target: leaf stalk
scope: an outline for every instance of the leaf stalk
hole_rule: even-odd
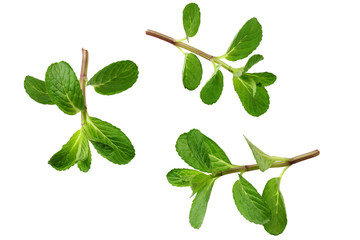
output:
[[[204,52],[190,45],[163,34],[155,31],[153,30],[147,30],[146,33],[148,35],[159,39],[167,42],[177,47],[185,49],[212,62],[220,65],[229,71],[229,72],[234,73],[234,68],[230,66],[224,62],[219,59],[219,58]]]
[[[86,94],[87,73],[88,67],[88,57],[89,59],[88,51],[84,49],[82,49],[82,60],[80,77],[79,82],[80,82],[80,86],[84,100],[84,104],[85,108],[81,113],[81,123],[82,127],[85,123],[86,125],[87,113]]]

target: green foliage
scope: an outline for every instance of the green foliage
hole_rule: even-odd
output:
[[[193,90],[195,89],[199,86],[202,76],[202,66],[200,61],[196,55],[191,53],[186,53],[185,55],[183,71],[182,73],[183,77],[183,84],[185,88],[189,90]]]
[[[222,163],[232,165],[225,153],[216,143],[196,129],[193,129],[187,133],[181,134],[176,143],[176,149],[180,157],[190,166],[198,170],[209,173],[213,171],[217,171],[219,162],[213,165],[214,161],[211,161],[211,156],[216,158]]]
[[[271,157],[267,155],[260,150],[247,139],[246,139],[258,165],[246,165],[240,166],[232,164],[222,149],[211,139],[196,129],[193,129],[188,132],[181,134],[176,143],[176,150],[181,158],[189,165],[198,170],[188,169],[181,169],[175,168],[168,172],[167,177],[169,183],[174,186],[179,187],[190,187],[194,198],[192,204],[189,217],[191,226],[197,229],[200,228],[203,222],[213,186],[216,180],[225,175],[233,173],[240,173],[239,178],[234,184],[232,189],[234,202],[239,211],[244,218],[253,223],[263,225],[267,232],[274,235],[278,235],[284,231],[287,222],[284,201],[279,189],[280,182],[280,178],[273,178],[269,180],[265,187],[262,195],[260,195],[254,186],[242,176],[246,171],[260,170],[264,171],[270,167],[287,167],[299,160],[299,156],[292,158]],[[304,160],[315,156],[319,153],[315,151],[310,154],[303,154]]]
[[[183,21],[186,37],[178,40],[157,32],[149,30],[145,33],[170,43],[177,47],[185,54],[185,62],[183,70],[183,79],[184,87],[189,90],[195,90],[199,85],[203,72],[200,61],[196,56],[200,56],[212,62],[216,68],[215,72],[201,90],[200,95],[201,100],[206,104],[210,105],[216,103],[219,99],[222,93],[223,87],[223,73],[218,69],[222,67],[232,73],[234,88],[245,110],[251,115],[256,117],[262,115],[268,110],[270,102],[268,93],[265,87],[274,83],[276,79],[275,75],[268,72],[248,73],[249,69],[260,61],[264,59],[262,55],[258,54],[251,56],[243,67],[235,68],[222,61],[224,59],[231,61],[236,61],[248,57],[259,45],[262,39],[262,27],[256,18],[252,18],[245,23],[238,32],[224,55],[217,57],[182,42],[195,35],[200,24],[200,10],[196,3],[189,3],[183,11]],[[188,50],[190,53],[183,52],[182,49]]]
[[[196,195],[192,203],[191,210],[190,209],[189,219],[191,226],[195,228],[195,229],[199,229],[201,226],[204,219],[207,208],[208,203],[214,183],[216,179],[212,178],[208,178],[208,180],[204,183],[202,188],[198,190]]]
[[[126,164],[130,162],[134,158],[135,154],[134,148],[132,144],[126,135],[118,128],[108,123],[97,118],[87,116],[87,122],[84,126],[84,130],[90,141],[101,156],[116,164]]]
[[[251,56],[248,60],[243,70],[245,72],[246,72],[253,66],[264,59],[264,57],[262,55],[258,54]]]
[[[218,68],[211,77],[209,81],[205,84],[200,93],[201,98],[204,103],[210,105],[216,103],[219,98],[220,98],[223,88],[223,75],[222,73]]]
[[[172,169],[167,175],[167,179],[170,184],[177,187],[185,187],[190,186],[191,180],[197,175],[206,175],[198,171],[190,169]]]
[[[24,82],[24,87],[29,96],[34,100],[39,103],[43,104],[47,104],[52,105],[54,104],[50,98],[47,91],[46,87],[45,82],[30,76],[26,76]]]
[[[260,43],[262,39],[262,28],[260,24],[256,18],[252,18],[247,21],[239,31],[232,42],[225,55],[224,56],[227,60],[234,61],[245,58],[250,54],[257,48]]]
[[[183,11],[183,23],[184,29],[186,33],[187,38],[195,36],[198,31],[200,24],[200,10],[197,4],[193,3],[187,4]]]
[[[233,82],[234,88],[240,99],[244,108],[250,115],[255,116],[259,116],[263,114],[268,110],[270,102],[268,93],[266,89],[262,86],[256,85],[256,83],[252,80],[247,81],[237,77],[233,77]]]
[[[105,95],[111,95],[119,93],[124,91],[128,89],[133,86],[136,81],[138,77],[138,68],[136,64],[129,60],[121,61],[115,62],[105,67],[99,71],[91,78],[87,84],[93,86],[96,92]]]
[[[48,163],[57,170],[64,170],[68,169],[72,166],[77,162],[87,162],[91,161],[91,157],[89,145],[88,140],[83,130],[81,128],[73,135],[67,143],[63,146],[61,150],[54,154]],[[86,172],[86,168],[81,167],[81,170]]]
[[[48,67],[45,78],[45,82],[48,93],[52,101],[66,114],[73,115],[79,112],[84,110],[85,106],[83,97],[79,82],[77,78],[75,73],[69,64],[65,62],[57,62],[59,63],[54,63]]]
[[[54,154],[48,162],[54,168],[60,171],[68,169],[76,164],[81,172],[88,172],[91,165],[91,155],[89,141],[93,144],[98,153],[112,162],[118,164],[125,164],[131,161],[135,155],[135,151],[133,146],[127,136],[118,128],[106,122],[96,118],[88,116],[85,97],[85,92],[87,77],[87,51],[83,49],[83,60],[80,80],[78,80],[75,73],[69,64],[64,62],[53,63],[48,67],[45,78],[45,82],[30,76],[25,76],[24,85],[25,90],[32,99],[43,104],[55,104],[66,114],[73,115],[81,111],[81,124],[82,126],[58,152]],[[111,64],[101,70],[94,75],[88,83],[88,85],[92,85],[98,93],[109,95],[124,91],[129,88],[136,82],[138,75],[138,69],[135,63],[131,61],[120,61]]]
[[[285,162],[291,160],[288,158],[276,157],[270,156],[265,153],[262,151],[252,143],[245,137],[246,140],[249,146],[250,147],[254,157],[261,171],[265,171],[266,170],[272,166],[274,162],[278,161],[282,161]]]
[[[236,205],[240,213],[249,221],[258,224],[264,224],[269,222],[271,213],[267,205],[255,188],[241,175],[239,175],[239,180],[236,181],[233,186],[233,197]]]
[[[280,180],[281,180],[278,176],[277,178],[273,178],[268,181],[263,191],[262,196],[267,205],[271,211],[271,216],[270,221],[265,224],[264,225],[265,230],[269,233],[273,235],[277,235],[281,234],[284,230],[287,224],[287,219],[285,206],[283,197],[280,191]]]

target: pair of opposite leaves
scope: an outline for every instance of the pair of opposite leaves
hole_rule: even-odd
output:
[[[69,64],[65,62],[59,62],[53,64],[48,67],[45,77],[45,81],[40,80],[30,76],[26,77],[24,83],[25,90],[33,100],[43,104],[56,104],[65,114],[72,115],[82,112],[82,126],[58,152],[53,155],[49,161],[49,164],[58,170],[65,170],[76,164],[82,172],[86,172],[90,169],[91,161],[91,154],[89,144],[90,141],[99,154],[110,161],[116,164],[127,164],[135,157],[135,151],[133,145],[127,136],[117,127],[109,123],[88,115],[85,103],[85,99],[82,91],[87,86],[80,86],[80,82],[77,78],[75,73]],[[138,75],[138,68],[134,62],[126,60],[112,63],[96,73],[87,83],[88,86],[93,86],[98,94],[111,95],[122,92],[129,88],[136,82]]]

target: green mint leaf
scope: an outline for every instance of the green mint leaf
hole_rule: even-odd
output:
[[[249,221],[258,224],[264,224],[270,221],[271,213],[267,205],[255,188],[241,175],[238,175],[240,179],[235,182],[233,186],[233,197],[236,205],[240,213]]]
[[[86,123],[84,126],[84,129],[90,141],[93,145],[99,154],[110,161],[116,164],[126,164],[130,162],[134,158],[135,154],[134,148],[132,144],[126,135],[118,128],[114,126],[109,123],[96,118],[87,116]]]
[[[86,161],[91,158],[89,145],[87,137],[82,129],[78,130],[62,148],[61,150],[54,154],[48,163],[57,170],[61,171],[68,169],[72,166],[77,162]]]
[[[43,104],[47,104],[51,105],[54,104],[50,98],[47,91],[46,87],[45,82],[35,78],[31,76],[26,76],[24,82],[24,86],[25,90],[30,97],[37,102]]]
[[[258,54],[251,56],[248,60],[244,68],[244,73],[246,72],[253,66],[265,58],[262,55]]]
[[[100,94],[107,95],[111,95],[119,93],[124,91],[128,89],[133,86],[137,79],[139,73],[137,65],[133,62],[129,60],[121,61],[115,62],[105,67],[99,71],[91,78],[87,84],[93,86],[96,92]]]
[[[84,172],[88,172],[90,168],[91,164],[91,153],[88,141],[86,143],[87,146],[86,147],[88,154],[87,152],[87,158],[82,159],[77,161],[77,165],[80,171]]]
[[[200,10],[197,4],[193,3],[187,4],[183,11],[183,23],[184,29],[186,33],[187,38],[195,36],[198,31],[200,24]]]
[[[196,55],[192,53],[187,53],[185,54],[184,65],[182,74],[183,80],[183,84],[185,88],[189,90],[193,90],[195,89],[199,86],[202,76],[202,66],[200,61]]]
[[[202,174],[198,174],[192,178],[190,182],[190,186],[193,192],[191,196],[192,196],[201,190],[204,186],[208,184],[208,182],[213,178],[209,175],[208,175],[201,173]]]
[[[213,155],[209,154],[210,162],[212,170],[213,174],[214,173],[226,170],[231,168],[234,167],[233,165]]]
[[[243,73],[241,77],[241,79],[246,80],[253,80],[257,85],[264,86],[268,86],[272,84],[276,81],[276,77],[274,74],[267,72],[263,72],[259,73]]]
[[[258,148],[252,143],[244,136],[249,146],[258,165],[260,170],[264,172],[266,170],[272,166],[272,165],[275,161],[275,159],[270,156],[266,154]]]
[[[280,178],[271,178],[265,186],[262,196],[264,200],[269,207],[271,211],[271,217],[269,222],[264,225],[265,230],[269,233],[273,235],[277,235],[281,234],[284,230],[287,224],[287,219],[285,206],[283,197],[281,193],[279,188],[280,182]]]
[[[262,151],[252,143],[244,136],[249,146],[258,165],[260,170],[264,172],[266,170],[272,166],[275,161],[286,161],[290,160],[290,158],[278,157],[274,156],[270,156],[265,153]]]
[[[52,101],[65,113],[70,115],[74,115],[80,111],[84,110],[84,100],[81,89],[80,90],[80,85],[75,73],[69,64],[65,62],[60,62],[58,63],[54,63],[48,67],[45,78],[45,82],[48,93]]]
[[[262,29],[260,24],[256,18],[251,18],[253,19],[248,20],[240,30],[235,37],[227,51],[224,56],[227,60],[234,61],[245,58],[255,50],[259,45],[262,38]]]
[[[179,187],[185,187],[190,186],[190,183],[193,178],[197,175],[204,174],[198,171],[190,169],[172,169],[166,176],[169,183],[174,186]]]
[[[217,101],[220,97],[222,93],[223,87],[223,76],[222,72],[218,69],[217,69],[208,82],[205,84],[200,93],[201,98],[204,103],[210,105],[216,103]]]
[[[256,91],[254,95],[253,89],[249,88],[249,84],[248,86],[242,79],[235,77],[233,79],[234,88],[239,97],[241,101],[243,106],[248,113],[253,116],[259,116],[265,113],[269,107],[270,102],[269,100],[269,96],[266,90],[263,86],[256,86]]]
[[[212,155],[217,158],[229,164],[232,164],[223,150],[212,140],[203,134],[197,129],[193,129],[187,133],[182,134],[178,139],[176,143],[176,149],[180,157],[188,164],[192,167],[198,170],[205,172],[211,173],[212,169],[210,155]],[[213,169],[216,170],[216,168]]]
[[[204,219],[207,208],[208,203],[214,183],[216,179],[214,178],[210,178],[207,183],[203,186],[203,188],[198,191],[192,203],[191,210],[190,209],[189,219],[191,226],[195,228],[195,229],[199,229],[201,226]]]
[[[194,129],[190,131],[189,131],[187,135],[187,139],[188,145],[192,153],[202,167],[208,171],[211,171],[210,159],[208,154],[208,150],[205,142],[204,141],[204,135],[198,130]]]

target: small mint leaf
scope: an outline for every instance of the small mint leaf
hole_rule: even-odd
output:
[[[286,209],[283,197],[280,191],[280,178],[271,178],[267,183],[262,194],[263,199],[269,207],[271,211],[271,217],[269,222],[264,225],[265,230],[269,233],[273,235],[278,235],[282,233],[286,227],[287,223]]]
[[[93,86],[96,92],[100,94],[107,95],[111,95],[119,93],[124,91],[128,89],[133,86],[137,79],[139,73],[137,65],[133,62],[129,60],[121,61],[115,62],[105,67],[99,71],[91,78],[87,84]]]
[[[211,192],[216,178],[209,178],[208,181],[197,193],[192,203],[191,210],[190,209],[189,219],[190,223],[193,228],[198,229],[200,228],[203,222],[206,213],[208,202],[210,198]]]
[[[184,61],[184,65],[182,74],[183,82],[184,87],[189,90],[193,90],[197,88],[199,86],[202,76],[203,71],[202,70],[202,66],[200,61],[196,55],[192,53],[186,53],[185,56]]]
[[[199,7],[198,6],[196,3],[191,3],[186,5],[183,11],[183,25],[187,38],[195,36],[198,31],[200,24],[200,16],[201,16]]]
[[[290,159],[288,158],[276,157],[267,155],[267,154],[262,151],[252,143],[244,136],[249,146],[250,147],[254,157],[261,171],[265,171],[266,170],[272,166],[274,162],[279,160],[282,161],[286,161]]]
[[[205,84],[200,93],[200,97],[204,103],[210,105],[216,103],[217,101],[220,97],[222,93],[223,87],[223,76],[222,72],[218,69],[217,69],[206,84]]]
[[[236,181],[233,186],[233,197],[236,205],[240,213],[249,221],[258,224],[264,224],[269,222],[271,214],[270,210],[260,194],[257,191],[242,175],[239,175],[239,180]]]
[[[250,86],[254,86],[254,83],[253,85],[247,84],[249,83],[237,77],[233,77],[233,82],[234,88],[244,108],[250,115],[255,116],[259,116],[263,114],[268,110],[270,102],[269,100],[269,96],[266,89],[262,86],[260,86],[256,85],[256,90],[254,94],[254,89]]]
[[[258,54],[251,56],[248,60],[244,68],[244,72],[246,72],[253,66],[265,58],[262,55]]]
[[[172,169],[172,170],[168,172],[167,176],[166,176],[169,183],[174,186],[179,187],[185,187],[190,186],[191,180],[197,175],[202,175],[200,174],[206,175],[198,171],[190,169]]]
[[[271,85],[276,81],[276,77],[274,74],[267,72],[263,72],[259,73],[243,73],[241,77],[241,79],[246,80],[251,80],[255,82],[256,82],[257,85],[263,86],[267,86]]]
[[[83,130],[78,130],[62,148],[61,150],[54,154],[48,163],[57,170],[61,171],[66,170],[73,166],[76,162],[87,161],[91,158],[89,145],[88,140]],[[89,170],[90,166],[86,169]]]
[[[34,100],[39,103],[52,105],[54,104],[48,94],[48,92],[46,88],[45,82],[30,76],[26,76],[24,82],[24,87],[27,94]]]

